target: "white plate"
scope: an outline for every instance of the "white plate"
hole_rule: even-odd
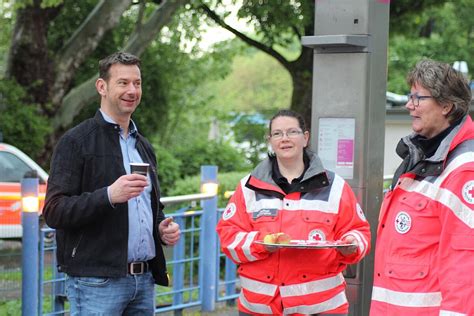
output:
[[[255,243],[279,248],[300,248],[309,249],[307,248],[316,249],[339,248],[349,247],[357,245],[353,243],[349,244],[341,244],[340,242],[332,241],[322,241],[300,240],[291,240],[289,243],[285,244],[266,243],[262,241],[254,241]]]

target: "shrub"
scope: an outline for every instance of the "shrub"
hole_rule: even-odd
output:
[[[28,99],[26,92],[21,86],[12,81],[4,80],[0,80],[0,131],[3,135],[3,141],[12,144],[34,158],[44,147],[46,137],[50,131],[50,125],[47,118],[39,113],[38,107],[34,104],[28,104],[26,100]]]
[[[169,191],[174,185],[175,181],[179,178],[180,174],[181,161],[177,159],[174,155],[158,144],[153,144],[157,158],[157,170],[160,183],[161,191],[163,196],[169,195]]]
[[[250,168],[248,164],[246,163],[244,155],[227,143],[222,141],[214,141],[205,139],[196,141],[190,146],[176,148],[175,155],[181,162],[181,177],[196,175],[200,173],[200,165],[217,165],[220,172],[242,171]]]
[[[249,171],[239,171],[241,172],[236,172],[218,173],[218,181],[219,185],[218,194],[218,207],[225,207],[228,201],[228,198],[225,198],[224,195],[226,191],[234,191],[240,179],[244,177]],[[182,195],[198,193],[200,189],[200,175],[196,175],[194,176],[190,176],[183,179],[177,180],[173,188],[168,191],[170,196]]]

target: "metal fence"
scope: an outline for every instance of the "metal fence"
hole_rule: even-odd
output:
[[[209,212],[213,213],[210,217],[216,219],[221,215],[222,209],[210,209],[205,205],[199,208],[192,201],[189,206],[185,206],[172,213],[168,213],[181,227],[181,239],[174,247],[165,249],[168,268],[171,278],[171,287],[156,286],[156,313],[175,311],[179,315],[183,309],[199,306],[205,311],[213,311],[215,302],[232,301],[237,298],[239,291],[239,283],[236,277],[236,266],[221,253],[219,243],[209,243],[209,238],[205,232],[215,234],[215,223],[209,227],[204,227],[205,223],[209,223],[205,219]],[[54,231],[44,227],[41,231],[40,245],[39,284],[40,288],[39,293],[40,298],[39,315],[62,315],[68,311],[68,307],[64,289],[64,274],[57,272],[55,255],[56,245],[45,243]],[[199,201],[203,198],[209,198],[209,195],[197,194],[177,198],[176,203],[186,200]],[[216,267],[212,274],[205,273],[205,267]],[[215,284],[205,284],[208,279],[215,280]],[[170,199],[164,201],[170,204]]]
[[[17,299],[21,296],[21,242],[12,240],[1,240],[0,243],[0,302]]]

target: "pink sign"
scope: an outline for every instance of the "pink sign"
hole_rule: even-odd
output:
[[[377,0],[377,2],[386,4],[390,4],[390,0]]]
[[[352,139],[340,139],[338,140],[337,149],[337,156],[336,165],[339,166],[353,166],[354,152],[354,140]]]

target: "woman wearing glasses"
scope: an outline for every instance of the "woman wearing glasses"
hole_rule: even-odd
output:
[[[319,158],[307,149],[309,135],[302,117],[293,111],[281,110],[270,120],[268,140],[274,153],[258,165],[251,174],[242,179],[225,210],[217,228],[224,253],[237,264],[242,288],[238,303],[239,315],[347,315],[348,305],[345,293],[345,283],[342,273],[347,264],[357,263],[369,250],[370,240],[369,225],[349,185],[339,176],[323,168]],[[270,236],[270,243],[288,242],[292,240],[313,241],[312,245],[328,241],[338,241],[346,245],[340,248],[304,249],[270,247],[258,243]]]
[[[375,256],[374,283],[371,308],[371,316],[386,315],[474,315],[474,127],[468,112],[471,101],[471,92],[463,75],[455,71],[450,65],[430,60],[423,60],[416,65],[407,77],[411,90],[406,106],[412,119],[412,134],[401,139],[395,152],[404,160],[395,173],[391,190],[386,194],[380,211]]]

